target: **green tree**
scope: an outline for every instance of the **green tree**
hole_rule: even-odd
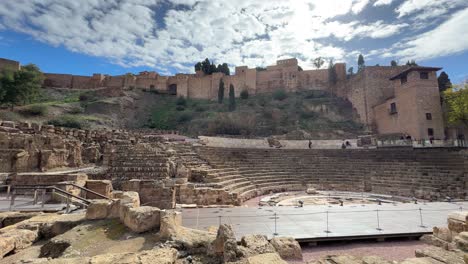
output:
[[[201,62],[197,62],[195,65],[195,71],[202,71],[202,63]]]
[[[22,67],[19,71],[11,72],[6,71],[2,73],[0,79],[2,94],[3,94],[2,99],[0,102],[4,104],[9,104],[13,107],[15,105],[30,103],[34,101],[40,93],[40,89],[44,78],[42,73],[37,66],[32,64],[29,64]]]
[[[14,79],[13,72],[9,70],[5,70],[0,73],[0,104],[6,103],[6,98],[5,98],[8,92],[8,91],[12,89],[11,87],[14,83]]]
[[[209,73],[211,68],[211,63],[207,57],[201,64],[202,64],[202,71],[206,74],[211,74]]]
[[[337,80],[337,76],[336,69],[334,66],[333,59],[330,59],[328,69],[328,73],[329,83],[332,84],[336,84]]]
[[[325,62],[322,57],[317,57],[319,58],[315,58],[313,62],[314,66],[318,69],[320,69],[323,65]]]
[[[349,78],[354,75],[354,68],[353,67],[349,67],[347,73],[347,78]]]
[[[219,84],[218,95],[218,103],[221,104],[223,103],[224,96],[224,92],[225,88],[224,87],[224,83],[222,79],[221,79]]]
[[[230,75],[230,71],[229,67],[227,63],[223,63],[221,68],[222,70],[220,71],[224,73],[224,74],[229,76]]]
[[[394,60],[392,60],[390,64],[391,64],[392,67],[394,67],[398,66],[398,63]]]
[[[236,109],[235,94],[234,86],[231,84],[230,83],[229,92],[229,111],[234,111]]]
[[[439,91],[442,92],[443,92],[452,86],[452,84],[447,73],[444,71],[439,75],[438,79],[438,83]]]
[[[410,60],[412,61],[408,60],[406,64],[408,66],[418,66],[418,65],[415,60]]]
[[[365,62],[364,58],[362,54],[360,54],[358,58],[358,72],[360,72],[364,70],[365,66]]]
[[[444,100],[446,107],[446,113],[449,124],[456,125],[463,125],[468,128],[468,84],[465,84],[465,86],[461,87],[457,90],[453,88],[448,88],[444,93]]]
[[[248,99],[249,95],[248,91],[249,90],[245,89],[241,91],[240,96],[241,99]]]

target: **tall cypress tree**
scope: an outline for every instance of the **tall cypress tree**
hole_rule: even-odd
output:
[[[452,86],[452,84],[447,73],[444,71],[439,75],[438,80],[439,91],[442,92],[443,92]]]
[[[365,66],[365,63],[364,58],[362,54],[360,54],[358,58],[358,72],[362,72],[360,71],[364,70]]]
[[[331,84],[336,84],[337,80],[337,76],[336,69],[333,62],[333,59],[330,59],[328,68],[329,82]]]
[[[231,84],[230,83],[229,94],[229,111],[234,111],[236,107],[235,96],[234,86]]]
[[[218,103],[221,104],[223,103],[224,95],[224,83],[222,79],[221,79],[219,84],[218,97]]]

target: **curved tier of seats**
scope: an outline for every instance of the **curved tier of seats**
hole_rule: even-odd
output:
[[[298,190],[304,190],[311,185],[318,189],[378,193],[430,199],[443,199],[447,196],[461,198],[465,198],[467,194],[467,178],[465,173],[464,154],[458,150],[436,149],[410,149],[406,148],[390,149],[354,149],[338,150],[324,149],[320,150],[260,149],[237,149],[227,148],[197,147],[195,151],[213,168],[208,174],[208,182],[219,184],[228,190],[238,194],[242,201],[265,193]]]

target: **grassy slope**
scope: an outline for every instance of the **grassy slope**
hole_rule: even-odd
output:
[[[352,108],[349,103],[321,91],[306,91],[287,94],[285,99],[281,100],[275,99],[273,94],[266,94],[251,96],[247,99],[236,98],[236,111],[228,111],[228,98],[224,100],[223,104],[208,100],[181,100],[173,96],[156,94],[139,91],[127,92],[127,96],[110,98],[100,97],[86,91],[63,89],[45,89],[39,101],[35,104],[21,107],[16,107],[14,111],[0,110],[0,120],[23,120],[75,127],[112,127],[121,126],[133,128],[146,127],[159,129],[178,130],[184,134],[192,136],[203,135],[226,135],[248,137],[263,137],[273,135],[283,135],[287,138],[295,139],[310,138],[338,138],[351,137],[362,133],[362,126],[353,121]],[[117,114],[113,107],[119,108],[127,101],[122,114]],[[39,114],[31,114],[31,110],[40,108],[46,111]]]
[[[287,94],[287,98],[283,100],[275,100],[271,94],[251,96],[247,99],[236,98],[236,111],[229,112],[227,98],[222,105],[214,101],[204,100],[188,100],[184,103],[177,98],[162,95],[155,101],[150,118],[145,125],[150,128],[167,129],[177,129],[184,133],[192,136],[201,135],[239,135],[248,137],[276,135],[284,135],[289,138],[340,138],[348,136],[354,136],[362,133],[362,126],[353,121],[352,108],[349,103],[321,91],[305,91]]]

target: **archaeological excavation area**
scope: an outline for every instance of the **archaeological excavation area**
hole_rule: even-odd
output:
[[[1,183],[0,218],[0,255],[6,263],[101,263],[286,263],[302,263],[301,247],[334,241],[372,239],[421,238],[439,249],[419,252],[418,259],[400,263],[463,263],[463,252],[467,244],[468,152],[466,148],[450,147],[398,145],[384,147],[373,140],[349,140],[349,147],[342,149],[340,140],[314,140],[308,149],[308,141],[267,139],[188,138],[173,131],[139,130],[83,130],[26,123],[3,121],[0,125],[0,179]],[[323,259],[313,263],[391,263],[344,259],[329,260]]]

